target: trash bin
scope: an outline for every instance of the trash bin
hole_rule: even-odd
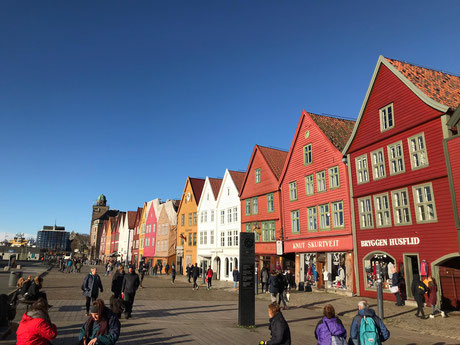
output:
[[[14,271],[10,273],[8,286],[12,288],[16,287],[17,285],[17,283],[20,277],[22,277],[22,271]]]

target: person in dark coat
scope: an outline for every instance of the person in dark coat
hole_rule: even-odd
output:
[[[39,290],[42,288],[43,278],[42,278],[38,276],[34,278],[27,291],[24,295],[24,298],[27,300],[36,301],[40,298],[47,300],[47,295]]]
[[[121,296],[123,279],[125,274],[124,267],[123,265],[119,265],[117,270],[113,276],[112,281],[112,285],[111,290],[116,298],[118,298]]]
[[[165,268],[165,274],[168,275],[169,275],[169,270],[170,268],[169,263],[166,263]]]
[[[284,297],[284,293],[287,288],[287,280],[285,276],[284,276],[280,271],[276,277],[276,282],[278,286],[278,292],[279,290],[278,299],[278,303],[281,307],[281,301],[283,304],[283,309],[287,309],[286,302]]]
[[[394,294],[396,298],[396,304],[397,306],[401,306],[404,305],[401,298],[400,291],[400,279],[399,274],[394,267],[392,270],[392,287],[398,287],[398,291],[394,293]]]
[[[412,283],[411,288],[412,293],[417,304],[417,311],[415,315],[416,317],[420,317],[421,319],[425,319],[424,308],[424,296],[425,294],[428,290],[427,286],[420,280],[420,276],[418,274],[414,274]]]
[[[323,309],[323,313],[324,317],[320,319],[316,326],[315,331],[315,337],[318,341],[318,345],[331,345],[332,341],[331,336],[339,337],[346,339],[347,333],[340,319],[336,317],[334,307],[330,304],[326,304]]]
[[[262,343],[266,345],[291,345],[291,340],[290,329],[280,310],[278,303],[273,303],[268,306],[269,322],[269,329],[271,333],[271,339]]]
[[[193,288],[191,289],[195,290],[196,289],[197,291],[199,287],[197,283],[197,280],[199,276],[199,273],[200,271],[198,266],[196,262],[194,267],[193,265],[192,267],[193,267],[192,273],[193,283]]]
[[[239,272],[236,266],[235,266],[232,273],[233,277],[234,287],[235,292],[237,290],[237,286],[239,279]]]
[[[172,284],[175,284],[176,274],[176,270],[174,262],[171,266],[171,277],[172,281],[171,279]]]
[[[272,273],[269,278],[268,281],[268,288],[271,295],[271,299],[272,303],[277,301],[277,294],[279,293],[277,281],[275,271],[272,271]]]
[[[374,322],[376,326],[377,330],[379,334],[380,342],[383,342],[390,338],[390,331],[386,327],[382,320],[376,315],[374,310],[370,308],[368,303],[364,299],[358,303],[358,314],[353,318],[350,331],[349,345],[359,345],[360,331],[361,321],[364,317],[371,318]]]
[[[140,280],[138,274],[136,274],[133,266],[129,266],[129,273],[125,274],[122,286],[122,297],[125,303],[125,316],[128,320],[131,316],[133,304],[135,296],[137,290],[140,285]]]
[[[91,308],[91,315],[80,330],[79,339],[81,345],[92,345],[96,344],[109,345],[114,345],[119,338],[121,325],[118,319],[114,313],[104,305],[104,303],[101,299],[97,299]]]
[[[103,290],[102,283],[100,277],[97,273],[97,268],[93,267],[90,273],[86,276],[82,285],[83,294],[86,298],[86,316],[89,316],[90,303],[95,301],[98,297],[99,289],[102,294]]]
[[[189,283],[191,283],[191,277],[193,269],[193,265],[189,266],[188,264],[186,268],[186,273],[188,280]]]
[[[440,313],[442,317],[446,317],[446,316],[445,312],[440,309],[437,305],[437,286],[435,281],[433,277],[428,277],[428,300],[431,305],[432,313],[431,311],[430,318],[434,318],[437,310]]]
[[[144,260],[142,260],[139,265],[140,284],[140,287],[143,288],[142,284],[145,274],[146,269],[145,268],[145,264]]]

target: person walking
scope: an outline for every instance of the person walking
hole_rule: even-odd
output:
[[[420,317],[421,319],[425,319],[424,308],[424,296],[425,294],[428,290],[427,286],[420,280],[420,276],[418,274],[414,274],[412,283],[411,288],[412,293],[417,304],[417,311],[415,315],[416,317]]]
[[[437,305],[437,285],[434,278],[429,276],[428,281],[428,300],[431,305],[432,312],[431,313],[429,317],[434,319],[436,311],[440,313],[442,317],[446,317],[446,313],[440,309]]]
[[[193,265],[189,266],[190,265],[187,265],[186,269],[187,279],[188,277],[188,282],[191,283],[191,277],[193,269]]]
[[[165,274],[168,275],[169,275],[169,270],[170,268],[169,263],[166,263],[165,268]]]
[[[277,281],[275,273],[275,271],[272,271],[272,273],[269,278],[268,283],[268,285],[269,291],[271,295],[271,299],[272,303],[275,303],[277,299],[277,294],[279,293]]]
[[[288,324],[284,318],[277,303],[273,303],[268,306],[269,324],[269,328],[271,335],[271,339],[267,341],[261,341],[260,344],[269,345],[291,345],[291,340],[290,329]]]
[[[336,340],[340,340],[344,345],[346,342],[347,333],[341,321],[335,314],[335,308],[330,304],[326,304],[323,309],[323,316],[318,322],[315,329],[314,333],[317,340],[318,345],[332,345],[332,338],[340,338]]]
[[[132,318],[131,316],[135,295],[137,290],[140,285],[140,280],[138,274],[136,274],[133,266],[129,266],[129,273],[124,275],[122,286],[122,297],[125,302],[125,315],[126,319]]]
[[[285,276],[285,275],[280,272],[279,272],[276,277],[276,283],[278,286],[278,293],[279,291],[278,298],[278,303],[281,307],[281,303],[283,303],[283,310],[287,310],[287,307],[285,299],[285,295],[284,295],[287,288],[287,280]]]
[[[211,289],[212,285],[213,271],[211,267],[209,267],[207,271],[207,277],[206,275],[207,284],[207,288],[208,290]]]
[[[374,310],[370,308],[368,303],[364,299],[358,303],[358,314],[353,318],[350,331],[350,338],[348,344],[351,345],[357,345],[361,344],[360,338],[365,336],[368,342],[369,343],[378,344],[387,340],[390,336],[390,331],[386,327],[381,319],[376,315]]]
[[[269,276],[268,269],[264,266],[261,271],[261,278],[262,293],[264,293],[264,289],[265,287],[265,292],[268,292],[268,282]]]
[[[123,265],[119,265],[117,270],[113,276],[112,281],[112,285],[111,290],[113,293],[115,298],[117,298],[121,297],[122,287],[124,277],[125,273]]]
[[[191,267],[193,267],[192,275],[193,281],[193,288],[191,289],[196,290],[194,289],[198,290],[199,287],[197,283],[197,280],[199,276],[199,266],[198,268],[197,263],[194,264],[196,265]]]
[[[171,266],[171,278],[172,284],[175,284],[176,274],[176,270],[174,262]]]
[[[393,267],[392,270],[392,286],[390,287],[391,293],[392,291],[396,298],[396,305],[398,306],[402,306],[404,305],[402,301],[399,289],[400,281],[399,273],[395,270],[397,269]]]
[[[238,290],[237,289],[237,287],[239,279],[239,272],[236,266],[235,266],[232,273],[233,275],[234,291]]]
[[[91,301],[95,301],[98,297],[99,289],[102,294],[103,290],[102,283],[100,277],[97,273],[97,267],[92,267],[90,272],[85,278],[82,285],[83,294],[86,298],[86,316],[89,316],[89,312]]]
[[[153,267],[153,276],[157,277],[155,276],[159,275],[157,274],[158,266],[156,263]]]
[[[100,344],[107,345],[114,345],[119,338],[121,325],[115,314],[108,308],[104,304],[103,300],[97,299],[93,304],[91,308],[91,315],[81,328],[79,336],[79,345],[96,345]]]
[[[145,264],[144,260],[141,260],[140,264],[139,265],[140,282],[140,287],[143,288],[142,284],[145,274]]]
[[[24,314],[16,332],[17,338],[17,345],[48,345],[52,339],[56,338],[57,334],[57,326],[51,322],[48,311],[49,306],[46,300],[40,297],[36,302],[33,303],[29,311]]]

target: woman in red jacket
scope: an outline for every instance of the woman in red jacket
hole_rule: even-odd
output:
[[[48,310],[49,307],[45,299],[39,298],[32,306],[30,311],[24,314],[17,330],[17,345],[46,345],[50,344],[50,340],[54,339],[57,335],[57,330],[56,325],[52,324],[49,317]]]
[[[431,305],[432,311],[431,315],[430,313],[430,318],[434,318],[435,316],[435,312],[438,311],[441,313],[442,317],[446,317],[446,314],[436,305],[437,303],[437,286],[435,281],[433,277],[428,277],[428,300]]]

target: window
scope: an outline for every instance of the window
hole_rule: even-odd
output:
[[[230,207],[227,211],[228,223],[232,223],[232,210]]]
[[[428,161],[426,147],[425,143],[424,132],[408,138],[408,142],[410,155],[411,165],[412,170],[414,170],[428,166]]]
[[[339,171],[338,166],[336,166],[328,169],[329,177],[329,189],[334,189],[340,187]]]
[[[201,212],[200,214],[201,218],[200,216],[200,222],[203,223],[204,223],[204,212]]]
[[[135,248],[138,248],[139,246],[139,240],[136,240],[136,243]]]
[[[366,229],[373,228],[373,219],[372,212],[371,197],[364,197],[366,198],[362,198],[358,199],[359,210],[360,220],[360,228],[362,229]]]
[[[191,246],[192,244],[192,234],[189,234],[188,239],[188,245]]]
[[[188,225],[191,226],[192,224],[192,213],[189,213],[188,216]]]
[[[379,149],[371,152],[371,161],[373,173],[373,180],[377,180],[386,177],[385,165],[383,148]]]
[[[204,222],[207,223],[208,213],[208,211],[204,211]]]
[[[196,246],[197,242],[197,234],[195,233],[193,233],[193,245]]]
[[[221,232],[221,247],[225,247],[225,233],[223,232]]]
[[[431,182],[427,184],[413,186],[413,193],[415,209],[417,223],[437,222],[437,218],[435,204]]]
[[[317,173],[316,172],[317,186],[317,193],[322,192],[326,190],[326,184],[325,175],[325,171],[321,171]]]
[[[294,182],[289,183],[290,201],[294,201],[297,200],[297,188],[296,181],[292,181]]]
[[[260,183],[261,181],[261,170],[262,169],[258,168],[256,169],[255,170],[255,183]]]
[[[225,222],[225,210],[221,210],[221,224],[224,224]]]
[[[140,249],[143,249],[144,247],[144,239],[141,239],[140,242]]]
[[[214,222],[214,210],[211,210],[211,217],[210,221],[213,222]]]
[[[309,145],[304,146],[304,165],[308,165],[312,163],[312,144],[307,144]]]
[[[317,219],[317,210],[316,206],[312,206],[314,207],[309,207],[307,211],[308,215],[308,230],[311,231],[316,231],[318,230]]]
[[[330,228],[330,215],[329,204],[325,204],[323,205],[319,205],[319,211],[320,225],[320,229],[323,230],[329,230]]]
[[[344,216],[343,205],[343,201],[339,201],[337,202],[333,202],[332,205],[332,212],[333,228],[343,228],[344,226]]]
[[[411,218],[409,205],[408,192],[407,188],[399,190],[393,191],[391,193],[393,201],[393,207],[394,219],[395,225],[407,225],[412,223]]]
[[[238,209],[239,208],[235,207],[233,209],[233,221],[236,222],[238,221]]]
[[[258,198],[256,197],[254,198],[252,198],[252,214],[254,215],[258,214]]]
[[[403,151],[402,143],[400,140],[399,142],[389,145],[388,144],[388,149],[387,147],[389,159],[390,175],[394,175],[405,172],[405,169]]]
[[[246,223],[245,226],[245,231],[249,233],[250,231],[251,233],[251,223]]]
[[[193,225],[196,225],[197,223],[197,214],[195,211],[193,214]]]
[[[246,216],[251,215],[251,199],[247,199],[246,201],[245,199],[245,214]]]
[[[227,246],[232,246],[233,244],[231,243],[233,243],[232,239],[233,241],[233,233],[232,231],[228,231],[227,234]]]
[[[210,244],[213,245],[214,243],[214,230],[211,230],[210,233]]]
[[[153,233],[155,233],[156,229],[156,224],[153,224]],[[167,233],[167,229],[166,227],[166,231]]]
[[[239,232],[238,230],[234,230],[233,233],[233,242],[234,246],[238,246],[239,238]]]
[[[203,234],[203,244],[206,245],[207,245],[207,231],[204,231]]]
[[[369,182],[368,167],[367,158],[367,154],[366,154],[356,158],[356,165],[357,183],[359,184]]]
[[[380,109],[380,128],[381,132],[383,132],[390,129],[394,127],[394,119],[393,104],[390,104]]]
[[[184,226],[185,224],[185,214],[181,214],[181,225]]]
[[[376,218],[376,227],[379,228],[384,227],[388,227],[392,225],[390,213],[390,208],[388,194],[386,193],[382,193],[384,194],[375,195],[374,198],[374,203]]]
[[[276,235],[275,226],[275,222],[273,221],[270,221],[266,222],[262,222],[262,241],[267,242],[277,241],[276,240]]]
[[[252,222],[252,230],[254,231],[255,237],[255,241],[258,242],[259,242],[260,238],[258,231],[260,231],[260,224],[258,222],[254,222],[253,224]]]
[[[203,232],[200,232],[199,241],[200,245],[203,245],[203,236],[204,238]]]
[[[291,211],[291,225],[292,233],[296,233],[300,232],[300,224],[299,211],[297,210],[295,211]]]
[[[313,195],[314,193],[314,187],[313,174],[306,176],[305,179],[306,191],[306,195]]]
[[[267,195],[267,212],[270,213],[274,212],[274,197],[273,193],[271,193]]]

